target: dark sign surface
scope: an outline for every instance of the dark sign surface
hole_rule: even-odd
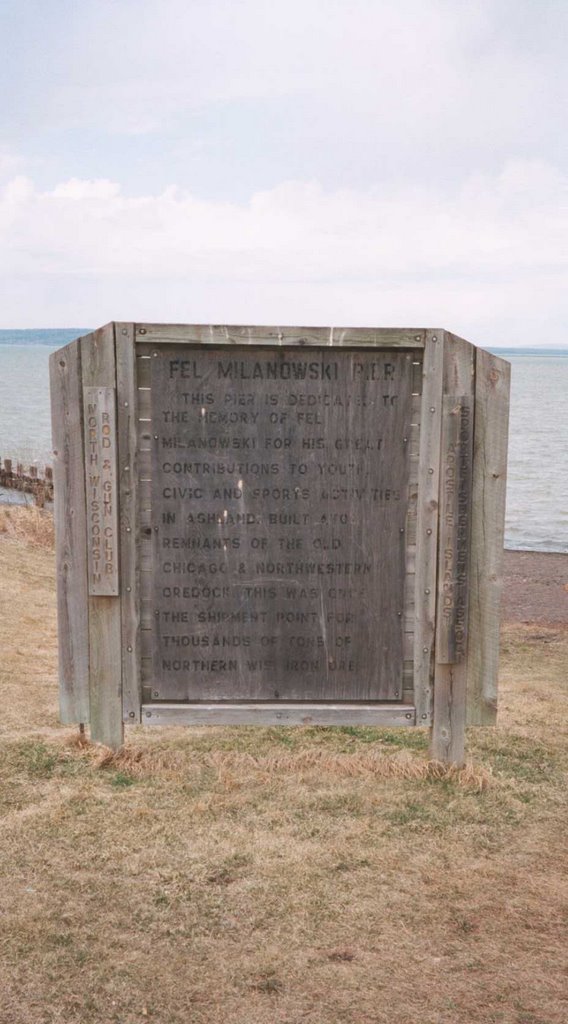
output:
[[[153,693],[158,700],[389,700],[402,698],[403,614],[411,409],[412,356],[404,351],[321,349],[204,348],[178,345],[160,346],[151,360],[153,576]]]

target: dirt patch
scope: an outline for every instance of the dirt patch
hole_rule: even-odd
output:
[[[568,554],[561,554],[526,551],[513,551],[505,550],[504,569],[503,616],[505,622],[531,622],[568,627]]]

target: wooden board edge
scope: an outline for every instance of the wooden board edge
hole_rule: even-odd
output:
[[[90,681],[91,739],[116,749],[123,743],[122,700],[121,618],[119,596],[89,596],[89,645]],[[115,347],[115,325],[111,323],[81,340],[82,386],[116,388]]]
[[[153,703],[142,705],[142,724],[151,726],[174,725],[227,725],[334,726],[349,725],[372,726],[385,728],[398,727],[413,727],[416,723],[416,712],[413,705],[326,705],[291,703],[268,704],[264,703],[233,704],[225,703],[183,704]]]
[[[433,658],[436,623],[436,605],[440,437],[442,414],[443,359],[444,334],[437,331],[427,336],[424,350],[418,482],[418,496],[416,542],[414,663],[414,698],[418,724],[426,726],[431,725],[433,694]]]
[[[428,332],[421,328],[391,328],[316,327],[263,325],[165,324],[135,323],[135,342],[148,344],[171,343],[218,345],[252,345],[342,347],[398,347],[423,349]]]
[[[463,763],[465,750],[466,696],[467,674],[467,645],[464,659],[450,664],[440,662],[436,654],[434,685],[434,703],[430,747],[431,758],[442,762],[459,764]],[[474,404],[475,346],[445,331],[444,337],[443,378],[443,397],[463,397],[467,401],[471,410]],[[437,589],[437,620],[440,614],[440,601],[443,590],[443,556],[439,548],[438,554]],[[471,551],[471,532],[468,525],[466,544]],[[439,501],[443,501],[443,481],[441,472]],[[469,569],[470,557],[466,550],[466,564]],[[467,594],[469,583],[467,579],[465,589]],[[447,403],[447,408],[451,407],[452,403]],[[471,476],[471,466],[467,473]]]
[[[77,339],[49,355],[49,367],[53,456],[54,504],[54,523],[56,547],[56,567],[60,719],[63,724],[89,723],[90,717],[88,625],[88,592],[86,514],[85,508],[81,368],[80,344]]]
[[[121,602],[122,710],[124,722],[134,724],[140,721],[141,711],[140,603],[139,588],[139,552],[138,495],[138,397],[136,375],[136,356],[133,323],[115,323],[118,438],[118,477],[119,485]]]
[[[479,348],[476,354],[476,403],[474,445],[471,584],[469,619],[470,644],[467,689],[467,724],[472,725],[494,725],[496,720],[499,659],[499,628],[501,596],[503,584],[503,566],[510,385],[511,367],[507,361]]]

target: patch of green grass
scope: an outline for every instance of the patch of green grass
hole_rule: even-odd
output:
[[[133,776],[121,771],[116,771],[111,779],[111,785],[116,788],[126,788],[135,784],[137,780]]]
[[[32,778],[51,778],[55,771],[58,759],[57,753],[50,749],[44,742],[30,741],[19,745],[16,754],[16,760],[17,766]]]

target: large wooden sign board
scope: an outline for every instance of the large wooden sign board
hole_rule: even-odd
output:
[[[93,737],[116,747],[122,740],[123,722],[430,725],[433,755],[446,760],[462,759],[464,723],[489,724],[495,718],[501,552],[503,544],[509,364],[444,331],[406,330],[259,328],[112,324],[63,348],[51,358],[62,720],[90,722]]]

